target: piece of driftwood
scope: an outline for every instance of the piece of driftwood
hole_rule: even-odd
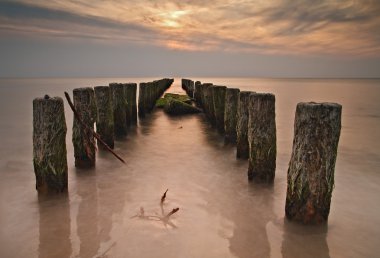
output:
[[[82,130],[85,130],[91,132],[92,135],[111,153],[118,159],[125,164],[126,163],[123,158],[122,158],[111,149],[101,138],[93,129],[89,127],[84,123],[83,122],[79,113],[77,113],[68,93],[66,92],[64,92],[66,98],[70,107],[72,110],[74,114],[74,115],[81,125],[82,126]]]
[[[164,193],[162,197],[161,198],[161,204],[165,201],[167,192],[168,192],[168,188]]]

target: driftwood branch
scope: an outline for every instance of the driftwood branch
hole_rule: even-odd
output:
[[[64,93],[69,105],[71,108],[74,114],[74,115],[79,122],[85,131],[86,130],[87,130],[92,133],[92,134],[104,147],[118,159],[125,164],[126,162],[117,154],[101,139],[100,135],[96,133],[93,129],[87,126],[82,120],[80,114],[76,111],[74,106],[72,102],[68,93],[66,92],[64,92]]]
[[[164,218],[164,219],[168,219],[168,218],[179,210],[179,208],[173,208],[175,209],[171,209],[173,210],[167,214]]]
[[[168,189],[164,192],[164,193],[162,197],[161,198],[161,205],[165,200]]]

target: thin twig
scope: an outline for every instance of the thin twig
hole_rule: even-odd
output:
[[[88,130],[103,146],[117,158],[122,162],[125,164],[126,162],[117,154],[102,140],[99,134],[98,134],[91,128],[82,121],[80,114],[76,111],[74,106],[72,102],[71,101],[69,94],[66,92],[64,92],[64,93],[69,105],[71,108],[73,112],[75,117],[80,123],[84,130]]]
[[[162,197],[161,198],[161,205],[165,200],[168,189],[164,192],[164,193]]]

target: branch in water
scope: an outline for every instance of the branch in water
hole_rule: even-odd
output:
[[[174,208],[173,210],[166,215],[164,219],[167,219],[172,215],[177,212],[178,212],[179,208]]]
[[[80,115],[75,109],[74,105],[71,100],[69,94],[66,92],[64,92],[66,98],[68,103],[74,114],[74,115],[77,119],[81,125],[83,129],[89,131],[102,145],[118,159],[125,164],[125,161],[108,146],[101,138],[99,134],[95,132],[92,128],[88,127],[82,120]]]
[[[164,193],[162,197],[161,198],[161,205],[165,200],[168,189],[164,192]]]

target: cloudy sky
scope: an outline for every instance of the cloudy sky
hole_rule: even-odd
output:
[[[193,0],[172,1],[132,0],[10,0],[6,1],[0,0],[0,77],[52,76],[247,76],[270,77],[380,77],[380,0],[211,0],[207,1]]]

